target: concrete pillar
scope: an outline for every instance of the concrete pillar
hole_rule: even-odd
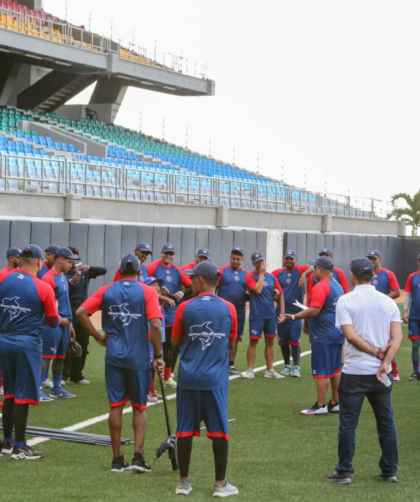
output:
[[[405,237],[406,235],[406,222],[404,221],[399,221],[398,224],[398,236],[401,237]]]
[[[66,197],[64,213],[64,221],[75,221],[80,220],[81,210],[82,196],[77,194],[68,194]]]
[[[321,229],[322,233],[327,233],[332,232],[332,216],[330,215],[323,215],[322,222],[322,227]]]
[[[225,206],[218,206],[217,212],[216,223],[216,227],[219,228],[225,228],[229,226],[229,207]]]
[[[274,270],[283,266],[283,231],[275,229],[268,229],[267,238],[266,258],[266,262],[269,266],[270,270]]]

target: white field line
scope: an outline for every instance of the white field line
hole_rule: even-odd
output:
[[[62,429],[64,431],[77,431],[98,423],[108,420],[109,413],[104,414]],[[33,446],[40,444],[49,440],[49,438],[38,437],[28,441],[28,445]],[[254,373],[262,371],[266,369],[265,365],[254,369]],[[132,408],[128,407],[123,410],[123,414],[127,414],[132,412]],[[172,400],[176,398],[176,392],[167,397],[167,401]],[[147,408],[151,407],[158,404],[162,404],[162,401],[159,401],[155,403],[148,403]],[[311,351],[306,351],[301,354],[301,358],[311,354]],[[283,360],[275,362],[273,366],[279,366],[285,362]],[[239,374],[234,376],[230,376],[229,379],[232,380],[242,377]]]

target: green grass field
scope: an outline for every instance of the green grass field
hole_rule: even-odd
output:
[[[418,426],[420,383],[407,381],[412,372],[410,342],[405,338],[398,360],[402,381],[395,383],[393,398],[400,445],[399,484],[390,486],[377,480],[380,452],[373,415],[368,403],[364,405],[357,436],[357,449],[354,461],[355,472],[352,486],[333,486],[325,480],[325,475],[333,471],[337,458],[338,416],[316,417],[300,417],[300,410],[311,406],[315,400],[315,386],[310,373],[310,355],[302,359],[302,378],[276,381],[264,379],[262,371],[251,381],[238,379],[233,381],[229,393],[229,417],[237,420],[231,424],[228,479],[239,488],[238,501],[334,501],[365,500],[420,501],[419,447],[420,435]],[[177,474],[172,472],[167,456],[155,462],[152,474],[110,473],[112,453],[109,448],[48,441],[36,447],[47,454],[44,459],[36,462],[15,462],[6,457],[0,458],[0,501],[106,501],[173,500]],[[30,425],[62,428],[107,413],[108,409],[103,377],[104,369],[104,349],[92,341],[86,372],[91,384],[85,387],[69,385],[68,389],[77,393],[77,399],[44,404],[30,410]],[[211,499],[214,475],[211,445],[205,435],[194,440],[191,472],[193,491],[188,497],[197,501]],[[152,463],[156,448],[166,436],[163,406],[159,404],[148,411],[148,429],[145,448],[146,459]],[[247,342],[240,345],[237,363],[238,370],[246,369],[245,354]],[[107,421],[82,429],[87,432],[107,434]],[[131,414],[125,414],[123,436],[132,438]],[[263,348],[261,344],[256,365],[263,365]],[[132,447],[123,447],[126,459],[131,460]],[[171,400],[169,406],[175,424],[175,401]],[[306,336],[302,334],[304,342],[302,351],[310,349]],[[276,361],[281,359],[280,349],[276,346]]]

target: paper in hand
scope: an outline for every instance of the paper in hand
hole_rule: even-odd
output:
[[[297,300],[294,300],[296,301],[292,304],[302,309],[303,310],[307,310],[308,308],[308,307],[304,305]]]

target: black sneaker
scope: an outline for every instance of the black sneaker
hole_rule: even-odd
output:
[[[22,449],[15,445],[14,445],[10,458],[14,460],[37,460],[42,458],[45,456],[44,453],[34,450],[32,448],[25,444]]]
[[[331,482],[333,483],[340,484],[344,485],[351,484],[352,480],[351,477],[343,473],[339,473],[335,471],[334,473],[327,476],[326,479]]]
[[[317,402],[309,409],[303,410],[301,411],[301,415],[310,416],[317,416],[328,415],[329,413],[327,404],[325,404],[321,406],[319,406]]]
[[[420,373],[416,372],[415,372],[409,377],[409,381],[420,381]]]
[[[125,461],[123,455],[122,455],[118,457],[114,457],[112,461],[111,472],[116,472],[120,473],[126,471],[124,470],[129,470],[130,466],[128,462]]]
[[[4,440],[3,441],[0,446],[0,450],[2,455],[11,455],[13,450],[14,444],[8,441]]]
[[[135,453],[132,462],[130,469],[130,470],[138,472],[146,473],[150,473],[152,469],[150,465],[146,463],[143,453]]]
[[[331,400],[330,400],[328,404],[328,412],[330,413],[334,413],[338,414],[339,412],[339,404],[338,402],[334,404],[333,404]]]
[[[232,366],[229,367],[229,376],[236,376],[242,374],[235,368],[236,367],[232,365]]]
[[[396,475],[389,475],[387,476],[382,473],[378,475],[380,480],[385,482],[394,483],[398,482],[397,477]]]

